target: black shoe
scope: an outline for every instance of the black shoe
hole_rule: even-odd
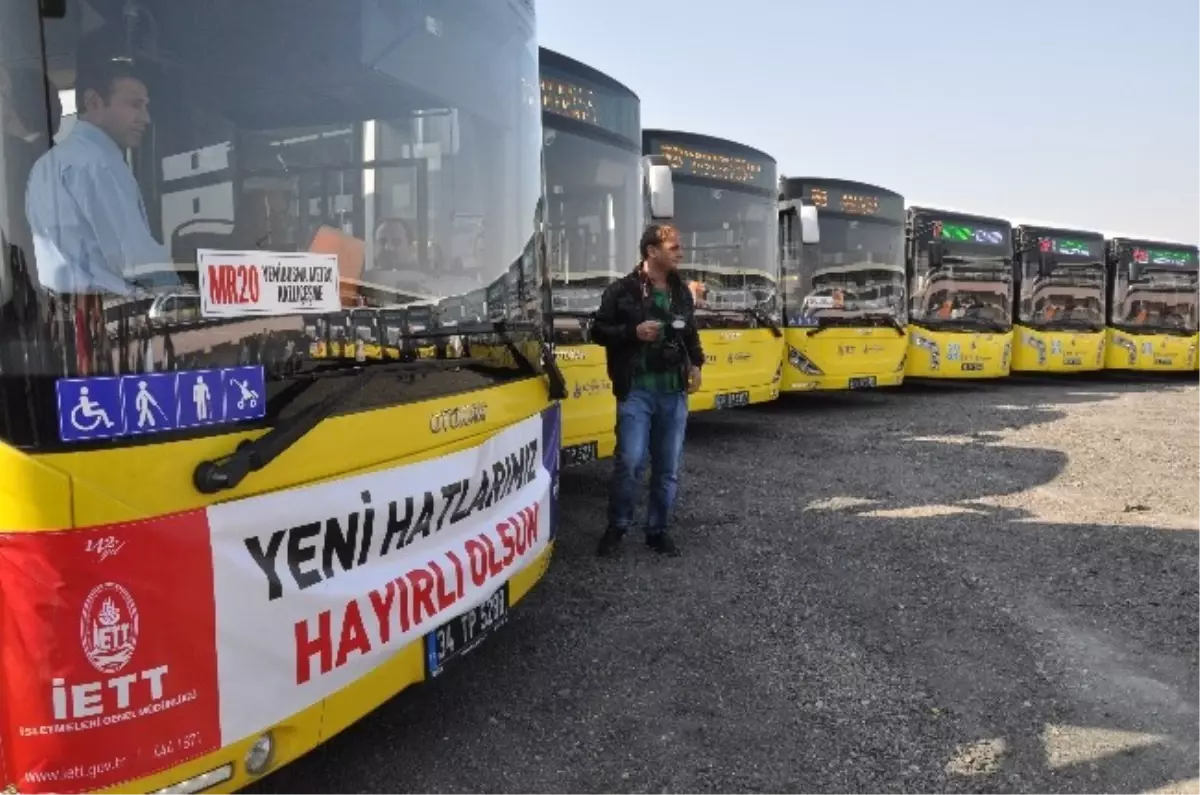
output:
[[[646,544],[657,553],[673,557],[679,557],[681,553],[670,536],[666,531],[661,531],[646,537]]]
[[[601,537],[596,554],[601,557],[609,556],[617,551],[621,543],[624,533],[618,530],[612,528],[608,528]]]

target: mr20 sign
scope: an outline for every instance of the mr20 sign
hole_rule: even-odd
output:
[[[341,309],[337,255],[305,252],[223,251],[202,249],[197,252],[202,316],[208,318],[262,316],[336,312]]]

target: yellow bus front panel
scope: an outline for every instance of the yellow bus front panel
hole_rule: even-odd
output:
[[[1104,368],[1104,354],[1106,345],[1105,332],[1046,331],[1018,325],[1013,332],[1015,343],[1013,350],[1011,368],[1013,372],[1035,372],[1062,373],[1096,371]]]
[[[1012,333],[934,331],[910,325],[908,352],[904,376],[911,378],[948,379],[983,379],[1008,377],[1011,367]]]
[[[253,431],[141,446],[31,455],[0,445],[0,479],[7,495],[0,505],[0,525],[6,532],[38,535],[44,530],[109,526],[119,523],[148,523],[212,504],[212,499],[197,492],[191,483],[195,463],[231,452],[241,440],[259,435]],[[322,422],[266,468],[249,476],[241,485],[219,496],[222,503],[352,477],[428,460],[472,447],[546,406],[546,384],[542,379],[527,379],[509,384],[402,406],[335,417]],[[247,773],[244,760],[256,742],[269,733],[272,749],[269,770],[277,769],[333,736],[426,675],[423,645],[419,640],[397,649],[369,674],[289,717],[210,753],[108,791],[149,792],[191,781],[211,785],[204,791],[231,792],[258,778]],[[543,575],[553,552],[553,535],[543,551],[508,577],[508,604],[515,605]]]
[[[783,343],[782,337],[776,337],[770,328],[753,329],[703,329],[699,333],[705,356],[701,389],[689,397],[689,411],[694,412],[730,408],[771,401],[779,397],[780,353]]]
[[[890,328],[844,328],[834,327],[815,333],[816,329],[790,328],[786,330],[781,391],[839,390],[896,386],[903,382],[907,337]]]
[[[1200,344],[1200,335],[1180,336],[1160,333],[1154,334],[1132,334],[1122,330],[1110,328],[1106,331],[1107,338],[1104,368],[1114,370],[1161,372],[1177,372],[1197,369],[1197,349]]]
[[[612,392],[612,384],[607,372],[606,353],[603,347],[592,344],[556,345],[556,359],[566,381],[567,396],[562,403],[563,419],[562,464],[567,466],[613,456],[615,447],[616,400]]]

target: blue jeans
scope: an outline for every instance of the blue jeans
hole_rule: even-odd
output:
[[[688,411],[686,392],[661,393],[635,387],[617,405],[616,445],[609,497],[609,528],[623,533],[632,528],[639,484],[649,455],[651,467],[650,490],[645,529],[648,537],[666,530],[676,496]]]

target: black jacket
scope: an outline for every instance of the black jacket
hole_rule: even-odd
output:
[[[639,269],[635,268],[632,272],[607,287],[602,295],[600,307],[594,313],[591,335],[592,341],[606,349],[607,371],[612,384],[612,392],[619,401],[630,391],[639,349],[644,343],[636,337],[636,326],[648,319],[647,299]],[[678,275],[672,271],[668,279],[675,313],[685,320],[686,326],[680,333],[691,365],[700,368],[704,363],[704,356],[694,318],[694,301],[690,291]],[[687,362],[681,365],[683,383],[687,383]]]

